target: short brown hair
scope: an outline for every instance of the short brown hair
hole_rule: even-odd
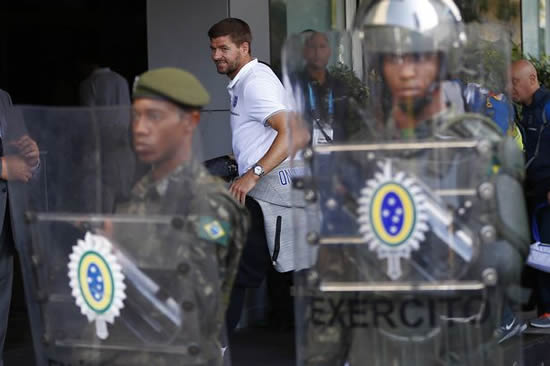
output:
[[[250,28],[248,24],[242,20],[237,18],[225,18],[212,26],[209,30],[208,33],[209,38],[212,39],[224,36],[230,36],[231,40],[238,46],[245,42],[249,43],[249,54],[251,49],[252,36]]]

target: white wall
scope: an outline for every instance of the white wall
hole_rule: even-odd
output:
[[[248,23],[251,28],[253,37],[252,46],[252,55],[262,61],[269,63],[270,61],[270,46],[269,23],[269,0],[229,0],[229,13],[231,17],[239,18]]]

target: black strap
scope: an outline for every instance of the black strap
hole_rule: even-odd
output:
[[[272,257],[272,261],[273,265],[275,265],[279,255],[280,249],[280,239],[282,223],[282,216],[277,216],[276,223],[276,227],[274,244],[274,248]]]
[[[331,143],[332,141],[332,140],[325,131],[322,126],[319,120],[320,119],[314,119],[319,129],[323,135],[327,142]]]

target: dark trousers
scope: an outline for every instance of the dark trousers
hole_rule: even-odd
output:
[[[260,205],[252,198],[247,196],[245,203],[250,215],[251,225],[241,257],[238,270],[226,315],[227,330],[231,334],[239,322],[245,298],[247,288],[257,288],[267,279],[267,288],[270,301],[270,322],[279,326],[286,327],[291,325],[293,321],[293,301],[290,295],[290,289],[292,282],[292,272],[280,273],[273,268],[266,238],[263,214]]]
[[[260,205],[252,198],[247,195],[245,205],[248,210],[251,219],[251,223],[247,239],[242,252],[238,270],[231,295],[229,306],[226,313],[226,323],[228,332],[231,333],[235,328],[239,322],[247,288],[258,288],[262,283],[265,278],[267,273],[271,266],[271,260],[265,233],[263,214]]]
[[[537,307],[537,311],[539,315],[546,313],[550,313],[550,273],[548,273],[534,269],[527,266],[524,272],[522,281],[525,286],[533,289],[533,299]],[[550,207],[546,207],[538,210],[536,216],[540,237],[540,241],[544,243],[550,243]],[[530,205],[531,220],[533,217],[534,207]]]
[[[275,270],[272,266],[268,272],[267,281],[267,286],[270,303],[269,321],[271,328],[279,330],[288,330],[294,327],[294,302],[290,292],[293,282],[294,271],[281,273]]]
[[[6,219],[3,226],[3,230],[0,236],[0,354],[3,353],[4,345],[6,337],[12,291],[13,273],[13,256],[14,252],[13,245],[13,239],[9,217],[9,213],[6,213]],[[3,359],[0,357],[0,366],[3,366]]]
[[[523,274],[523,282],[525,286],[533,289],[533,296],[532,300],[536,305],[538,315],[541,315],[545,313],[550,313],[550,274],[527,266]]]

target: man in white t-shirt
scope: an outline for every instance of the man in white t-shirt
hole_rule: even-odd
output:
[[[290,190],[292,176],[299,173],[299,168],[289,166],[288,158],[288,132],[286,123],[287,113],[285,103],[285,92],[283,86],[271,68],[251,56],[251,44],[252,36],[248,24],[240,19],[227,18],[213,25],[207,33],[210,39],[211,57],[216,66],[218,73],[227,75],[231,79],[227,88],[230,98],[232,141],[233,151],[238,165],[240,177],[230,185],[230,191],[236,199],[247,206],[252,218],[252,231],[245,246],[233,293],[232,303],[240,290],[244,298],[244,288],[259,286],[272,264],[278,272],[287,272],[305,267],[301,263],[301,254],[296,255],[293,243],[293,233],[295,229],[306,226],[293,218],[291,213]],[[230,315],[234,304],[231,304],[228,316],[228,326],[230,330],[237,324],[231,320],[239,317]],[[265,235],[255,227],[265,225]],[[234,311],[239,312],[241,306],[235,306]],[[266,239],[269,253],[265,253]]]
[[[249,26],[242,20],[234,18],[227,18],[212,26],[209,32],[211,51],[211,56],[216,65],[218,73],[227,75],[231,80],[227,88],[231,99],[231,122],[233,151],[239,167],[240,178],[231,186],[230,191],[243,205],[246,196],[256,185],[260,178],[271,171],[287,158],[288,152],[284,89],[280,81],[269,67],[251,56],[251,34]]]

